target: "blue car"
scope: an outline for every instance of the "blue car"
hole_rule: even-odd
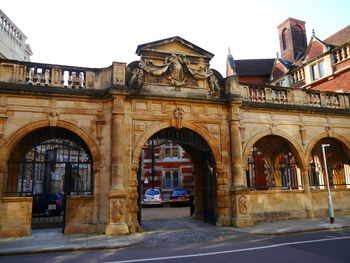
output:
[[[41,193],[39,194],[34,194],[33,197],[33,204],[32,211],[33,215],[42,215],[42,214],[46,216],[58,216],[63,214],[64,208],[63,196],[61,194],[57,193]]]

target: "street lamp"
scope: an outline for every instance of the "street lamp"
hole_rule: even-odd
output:
[[[324,165],[326,174],[326,178],[328,193],[328,206],[330,221],[332,225],[335,221],[334,216],[334,212],[333,207],[332,200],[329,183],[328,171],[325,152],[325,147],[327,147],[331,145],[329,144],[322,144],[322,149],[324,161]]]

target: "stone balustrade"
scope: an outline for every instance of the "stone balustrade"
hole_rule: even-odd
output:
[[[105,68],[88,68],[37,63],[2,59],[0,62],[0,83],[11,84],[16,84],[42,88],[49,87],[54,87],[68,89],[107,89],[117,85],[126,86],[126,64],[115,62],[109,67]],[[330,92],[324,92],[297,88],[261,85],[241,85],[237,82],[231,90],[231,94],[240,94],[244,101],[259,103],[297,105],[316,107],[339,108],[350,108],[350,103],[349,94]],[[230,83],[229,78],[225,82]]]
[[[349,94],[338,93],[332,92],[326,92],[306,90],[297,88],[287,88],[271,86],[242,86],[241,93],[244,101],[265,103],[282,104],[286,104],[306,106],[316,107],[339,108],[350,108],[350,98]]]
[[[350,58],[350,44],[348,43],[336,49],[333,53],[334,63],[336,64],[344,61]]]
[[[114,62],[112,66],[100,69],[58,65],[48,64],[44,64],[29,62],[23,62],[11,60],[0,60],[0,82],[4,83],[25,84],[33,86],[46,86],[67,88],[74,89],[104,89],[116,84],[123,85],[125,84],[125,63],[120,63]]]
[[[26,37],[16,25],[0,10],[0,30],[1,30],[7,34],[10,38],[14,40],[14,41],[17,45],[21,46],[25,44]]]
[[[303,80],[305,80],[305,78],[304,69],[302,68],[296,70],[291,72],[290,77],[292,84],[297,83]]]

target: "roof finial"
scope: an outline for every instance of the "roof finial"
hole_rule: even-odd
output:
[[[228,47],[228,55],[231,55],[230,47]]]
[[[316,30],[312,29],[312,36],[315,37],[315,31]]]
[[[279,52],[276,52],[276,58],[279,59]]]

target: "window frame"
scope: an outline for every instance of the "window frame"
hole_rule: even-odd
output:
[[[311,65],[310,66],[312,81],[315,81],[321,79],[326,76],[325,69],[325,67],[324,60],[321,60]]]
[[[165,169],[167,170],[163,170],[163,189],[177,189],[182,187],[182,176],[180,172],[180,169]],[[174,173],[178,173],[177,174],[178,179],[177,177],[178,185],[176,186],[174,186]],[[171,180],[170,178],[171,184],[169,185],[167,185],[167,177],[166,179],[167,173],[170,173]]]

